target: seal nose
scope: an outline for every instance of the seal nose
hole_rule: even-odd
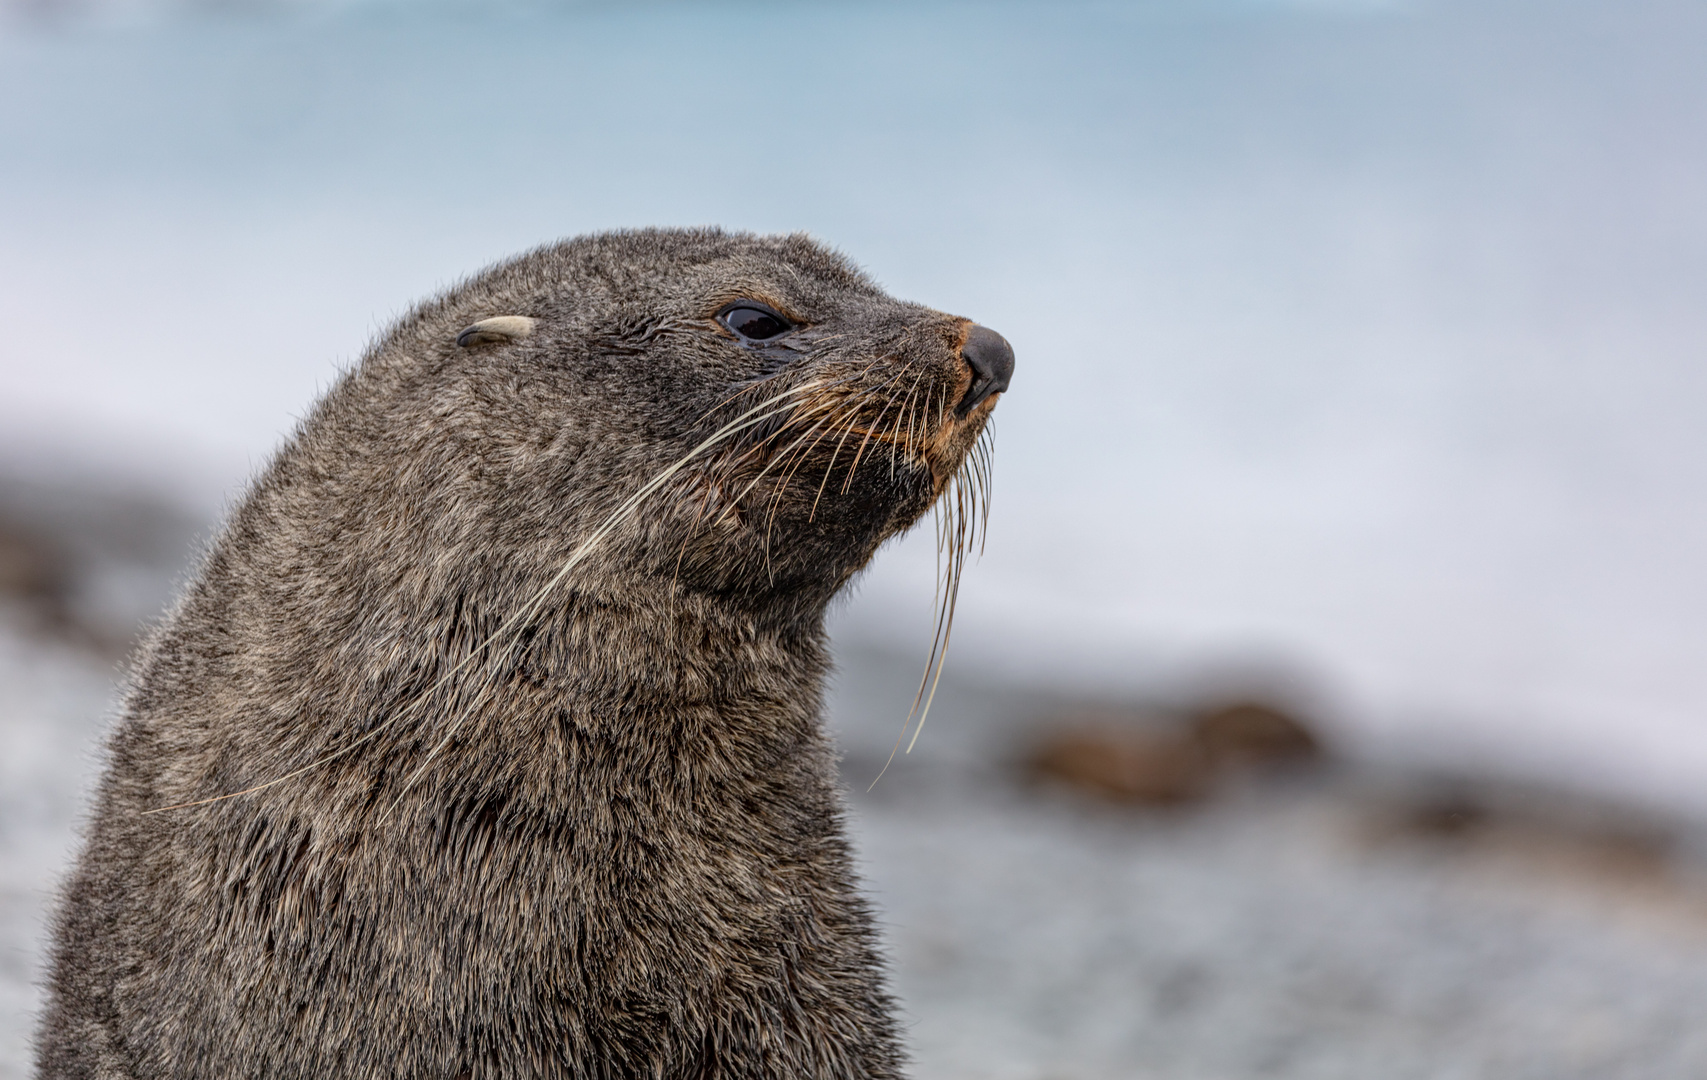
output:
[[[971,369],[973,377],[967,392],[955,409],[957,415],[964,416],[984,400],[1007,390],[1014,366],[1014,353],[1008,342],[996,332],[980,325],[973,325],[960,354]]]

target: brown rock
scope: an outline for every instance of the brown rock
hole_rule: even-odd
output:
[[[0,598],[21,603],[48,624],[57,626],[67,622],[67,606],[70,584],[66,565],[52,543],[33,531],[22,528],[5,519],[0,519]]]
[[[1193,733],[1207,754],[1217,762],[1259,764],[1306,760],[1318,757],[1323,753],[1322,743],[1301,720],[1277,708],[1258,702],[1247,701],[1227,704],[1199,714],[1193,723]]]
[[[1063,729],[1040,740],[1024,762],[1032,777],[1059,783],[1118,802],[1159,805],[1177,804],[1197,800],[1208,792],[1212,765],[1200,744],[1183,734],[1142,728],[1137,726],[1098,725]]]

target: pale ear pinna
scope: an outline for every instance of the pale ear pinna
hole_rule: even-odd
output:
[[[988,493],[987,419],[1013,368],[1006,342],[968,321],[889,298],[844,259],[803,237],[651,230],[578,238],[500,264],[404,316],[324,398],[243,499],[180,602],[140,655],[80,858],[59,910],[38,1061],[41,1077],[891,1077],[903,1059],[867,910],[852,881],[830,751],[820,724],[825,605],[882,543],[937,505],[946,563],[938,641],[946,645],[956,587]]]
[[[483,344],[499,343],[524,339],[532,334],[538,321],[527,316],[504,315],[485,318],[468,326],[456,335],[456,345],[465,348]]]

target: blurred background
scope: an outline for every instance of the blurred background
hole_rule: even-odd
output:
[[[890,547],[835,618],[842,668],[833,702],[866,872],[882,913],[921,1077],[1692,1077],[1707,1074],[1707,660],[1707,62],[1707,7],[1694,0],[1137,0],[1130,2],[570,2],[10,0],[0,3],[0,1001],[0,1077],[24,1076],[46,905],[67,861],[126,653],[253,473],[363,345],[417,300],[509,253],[588,230],[656,224],[809,232],[849,253],[895,294],[980,320],[1015,344],[1019,370],[996,415],[996,486],[988,550],[966,576],[944,688],[917,747],[867,793],[902,725],[929,647],[935,551],[928,529]]]

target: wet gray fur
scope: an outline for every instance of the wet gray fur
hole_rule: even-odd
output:
[[[989,403],[957,421],[945,407],[970,380],[958,356],[969,322],[890,298],[840,256],[800,236],[766,237],[704,230],[616,232],[549,246],[494,267],[405,315],[319,403],[243,499],[182,598],[142,651],[58,921],[37,1060],[42,1078],[411,1077],[892,1077],[903,1061],[868,908],[855,889],[820,703],[827,666],[824,608],[883,542],[925,513],[983,425]],[[793,412],[738,435],[692,462],[531,610],[578,544],[636,489],[768,394],[815,381],[825,387],[791,400]],[[779,345],[743,343],[714,317],[736,299],[761,299],[803,326]],[[843,437],[782,449],[813,401],[854,401],[836,420]],[[458,333],[496,315],[537,320],[524,338]],[[288,777],[249,795],[148,814]],[[909,435],[891,423],[909,386]]]

